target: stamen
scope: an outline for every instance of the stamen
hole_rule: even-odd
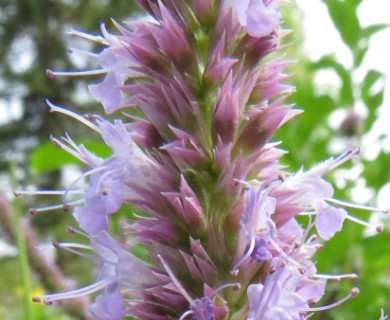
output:
[[[29,211],[31,215],[36,215],[37,213],[61,209],[66,212],[69,211],[69,207],[74,206],[78,204],[80,204],[84,202],[84,200],[80,199],[82,200],[78,200],[70,202],[58,204],[53,205],[44,207],[36,208],[30,208]]]
[[[326,306],[309,308],[309,311],[314,312],[322,311],[330,309],[336,307],[341,304],[350,299],[356,297],[359,293],[359,289],[355,287],[356,288],[353,288],[349,294],[340,300],[332,304]]]
[[[185,298],[189,303],[192,307],[194,303],[194,302],[190,295],[189,295],[181,284],[175,276],[173,272],[165,261],[160,254],[158,257],[160,260],[165,270],[168,274],[172,281],[175,285],[179,291]]]
[[[349,279],[354,280],[358,279],[358,275],[354,273],[350,273],[352,274],[333,275],[316,274],[312,276],[313,278],[322,279],[333,280],[338,282],[339,281],[346,278]]]
[[[233,268],[230,272],[231,275],[237,276],[239,271],[238,268],[248,259],[249,259],[251,254],[252,254],[255,247],[255,238],[254,234],[251,234],[250,239],[250,245],[247,251],[244,256],[242,256],[240,260],[235,264]]]
[[[384,228],[380,225],[375,225],[360,219],[355,217],[348,214],[345,218],[351,221],[366,227],[370,228],[374,228],[378,233],[382,231],[383,229]]]
[[[334,162],[330,168],[328,169],[331,170],[332,170],[340,166],[354,157],[360,153],[360,148],[350,148],[334,160]]]
[[[290,262],[291,263],[299,268],[301,267],[301,265],[287,254],[281,249],[277,242],[270,238],[269,241],[273,246],[274,248],[280,255],[282,257],[287,260],[282,263],[286,263],[286,261]]]
[[[66,152],[70,154],[77,159],[88,165],[88,164],[81,156],[78,152],[78,148],[76,149],[77,151],[76,151],[65,144],[56,138],[55,137],[51,137],[50,139],[51,141],[57,148],[65,150]],[[68,142],[64,137],[63,139]]]
[[[74,30],[70,30],[72,31],[66,32],[70,35],[72,35],[80,37],[94,42],[108,46],[110,44],[101,36],[95,36],[82,32]]]
[[[17,197],[21,196],[22,195],[34,195],[32,196],[39,195],[63,195],[65,191],[66,190],[43,190],[31,191],[24,190],[20,191],[14,191],[14,195]],[[81,190],[74,190],[70,191],[70,194],[83,194],[83,191]]]
[[[267,306],[272,298],[272,297],[277,289],[277,285],[276,284],[278,283],[281,276],[286,265],[283,263],[278,266],[274,266],[270,267],[268,276],[264,283],[264,286],[259,298],[260,305],[256,313],[258,316],[262,314],[264,309],[268,307]],[[276,271],[275,277],[272,281],[272,287],[268,290],[266,290],[266,287],[270,281],[269,278],[271,274],[273,275]]]
[[[56,106],[53,104],[47,99],[46,98],[46,102],[50,108],[50,112],[58,112],[69,116],[70,117],[75,119],[84,124],[93,130],[99,133],[99,128],[95,125],[92,123],[88,121],[83,117],[67,109]]]
[[[94,255],[82,252],[78,250],[75,250],[75,248],[79,249],[94,250],[92,246],[76,243],[61,243],[55,240],[53,240],[52,243],[53,247],[57,249],[63,249],[74,254],[90,259],[94,259]]]
[[[213,296],[217,295],[217,293],[226,288],[231,287],[233,288],[233,291],[237,291],[242,288],[240,283],[227,283],[213,290],[212,295],[211,293],[209,297],[213,297]]]
[[[386,213],[388,212],[387,208],[386,210],[375,207],[368,206],[357,204],[346,202],[338,199],[330,198],[325,198],[323,199],[334,204],[349,208],[351,208],[368,211],[372,211]]]
[[[78,151],[80,154],[80,149],[79,147],[73,140],[66,131],[65,134],[65,136],[62,136],[61,139],[66,142],[69,146],[73,147],[73,149]],[[90,120],[89,118],[86,119]]]
[[[187,317],[192,315],[193,313],[194,315],[194,311],[192,310],[188,310],[182,314],[178,320],[183,320]]]
[[[116,277],[109,277],[90,285],[83,288],[78,289],[67,292],[55,294],[44,295],[38,296],[34,296],[32,299],[33,302],[40,302],[42,301],[46,304],[51,304],[55,301],[58,300],[71,299],[89,295],[102,289],[103,289],[115,281],[116,281]]]
[[[89,235],[86,233],[78,229],[76,229],[71,226],[67,226],[67,232],[70,233],[75,233],[84,237],[88,239],[91,239],[90,235]]]
[[[55,71],[48,69],[47,68],[46,73],[46,74],[48,78],[53,79],[57,77],[78,77],[89,76],[100,75],[108,73],[108,69],[100,69],[84,71]]]

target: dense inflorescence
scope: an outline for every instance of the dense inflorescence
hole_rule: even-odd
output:
[[[111,34],[101,25],[102,37],[78,32],[71,33],[103,45],[101,52],[88,54],[96,60],[98,68],[81,74],[103,74],[103,81],[89,85],[90,93],[115,120],[110,121],[99,115],[82,116],[48,102],[52,112],[63,113],[83,123],[99,134],[113,152],[104,159],[74,142],[68,134],[61,139],[52,138],[53,143],[78,158],[90,168],[62,193],[64,209],[71,211],[80,229],[69,228],[90,240],[90,247],[56,242],[55,246],[94,258],[99,269],[95,283],[75,291],[34,297],[49,304],[53,301],[98,293],[89,310],[98,319],[121,319],[127,315],[150,320],[191,318],[196,320],[227,319],[305,319],[312,313],[333,306],[315,307],[324,293],[327,279],[354,278],[355,274],[339,275],[322,275],[317,272],[313,256],[323,243],[340,230],[345,219],[358,221],[345,210],[346,204],[333,198],[333,186],[323,178],[325,174],[358,154],[358,149],[348,150],[338,157],[329,159],[306,171],[290,173],[278,162],[284,153],[271,138],[277,129],[300,112],[284,102],[294,89],[284,82],[287,77],[282,71],[291,63],[282,59],[280,41],[285,33],[280,24],[281,15],[275,0],[196,0],[186,1],[164,0],[137,0],[149,17],[127,22],[123,25],[114,22],[119,34]],[[124,226],[129,242],[124,246],[108,233],[110,219],[124,204],[129,204],[138,208]],[[144,261],[135,255],[131,247],[141,243],[148,257]],[[50,77],[76,74],[48,71]],[[305,226],[297,222],[297,216],[307,216]],[[334,305],[359,293],[354,287],[348,296]],[[82,179],[87,181],[82,189],[77,187]],[[50,208],[35,208],[33,214]],[[81,249],[88,249],[89,253],[81,253]]]

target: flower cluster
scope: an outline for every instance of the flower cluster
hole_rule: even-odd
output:
[[[94,259],[99,269],[95,282],[87,287],[65,293],[44,295],[33,299],[50,304],[54,301],[98,293],[89,311],[98,319],[121,319],[126,316],[152,320],[169,319],[245,319],[249,320],[306,319],[311,313],[332,307],[357,294],[359,289],[353,288],[348,296],[332,305],[321,307],[314,305],[323,297],[327,279],[354,278],[355,274],[339,275],[319,275],[312,257],[325,241],[341,230],[344,220],[348,219],[369,226],[366,222],[357,220],[344,209],[349,205],[334,198],[332,185],[324,180],[324,174],[359,154],[359,149],[348,150],[337,158],[331,158],[306,171],[289,174],[278,161],[284,153],[271,138],[277,129],[300,112],[284,102],[294,89],[284,82],[287,77],[282,71],[291,63],[278,57],[284,32],[280,23],[281,15],[275,0],[195,0],[187,1],[165,0],[136,0],[151,18],[126,22],[125,26],[114,23],[119,33],[111,34],[101,25],[102,37],[77,32],[72,33],[102,45],[101,52],[88,54],[96,59],[97,69],[80,74],[102,74],[104,79],[89,86],[90,93],[103,107],[105,112],[117,118],[112,122],[98,115],[82,116],[48,102],[52,112],[59,112],[78,120],[99,134],[113,152],[106,158],[98,157],[82,145],[78,145],[67,135],[61,139],[52,138],[53,143],[78,158],[90,168],[65,190],[61,191],[64,209],[71,211],[80,229],[68,229],[90,240],[90,246],[56,242],[55,246]],[[125,224],[126,246],[116,241],[108,232],[110,216],[118,211],[125,203],[139,208]],[[133,243],[142,244],[147,254],[145,262],[135,256]],[[50,77],[77,75],[66,72],[47,71]],[[297,216],[307,217],[305,226],[298,223]],[[32,208],[33,214],[51,208]],[[77,187],[80,180],[87,181],[81,190]]]

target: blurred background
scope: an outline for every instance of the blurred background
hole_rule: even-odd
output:
[[[70,131],[72,138],[101,154],[108,152],[100,142],[75,121],[50,113],[44,98],[82,113],[101,112],[101,108],[90,98],[86,85],[100,78],[46,78],[45,69],[72,70],[93,68],[86,55],[79,54],[78,50],[98,50],[88,42],[67,34],[72,30],[82,30],[98,35],[100,22],[104,22],[108,29],[114,31],[111,19],[121,22],[137,14],[138,7],[131,1],[97,0],[0,0],[0,302],[0,319],[86,319],[83,300],[49,306],[31,303],[31,296],[44,292],[62,291],[74,286],[75,282],[86,284],[92,279],[93,267],[87,260],[65,252],[52,252],[50,242],[54,239],[75,241],[65,231],[67,225],[72,225],[72,217],[61,210],[30,216],[28,209],[53,202],[52,198],[24,196],[18,199],[13,196],[13,190],[60,189],[71,181],[80,170],[80,163],[52,145],[49,140],[51,134],[58,137]],[[390,108],[390,86],[386,84],[386,75],[390,75],[390,14],[390,4],[382,0],[297,0],[283,5],[285,27],[293,30],[284,40],[288,58],[296,61],[290,69],[291,76],[289,80],[298,89],[289,100],[305,112],[281,129],[274,139],[283,141],[282,147],[290,152],[281,160],[293,171],[302,167],[307,168],[330,156],[339,154],[350,147],[359,145],[362,150],[361,157],[326,176],[336,185],[336,197],[383,208],[390,208]],[[351,209],[350,213],[362,219],[384,224],[385,230],[380,234],[347,221],[343,232],[336,235],[317,256],[319,272],[333,274],[356,272],[360,277],[356,281],[345,280],[340,283],[330,283],[322,304],[330,304],[344,296],[355,285],[362,291],[359,296],[337,308],[317,314],[311,319],[378,319],[381,307],[390,313],[390,224],[384,214],[367,212]]]

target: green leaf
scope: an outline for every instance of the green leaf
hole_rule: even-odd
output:
[[[378,32],[388,27],[388,25],[386,24],[374,24],[376,25],[371,25],[366,28],[362,29],[361,30],[360,39],[358,43],[358,45],[355,49],[353,53],[354,57],[354,64],[355,68],[359,67],[369,49],[369,41],[371,36],[377,32]]]
[[[363,37],[367,38],[368,39],[374,34],[380,31],[389,27],[390,25],[388,24],[374,24],[362,29],[361,33]]]
[[[339,32],[342,39],[347,46],[353,51],[357,46],[358,42],[360,38],[360,33],[361,29],[359,21],[357,14],[357,8],[361,1],[357,1],[349,0],[345,1],[335,0],[323,0],[328,9],[331,18],[336,27]]]

